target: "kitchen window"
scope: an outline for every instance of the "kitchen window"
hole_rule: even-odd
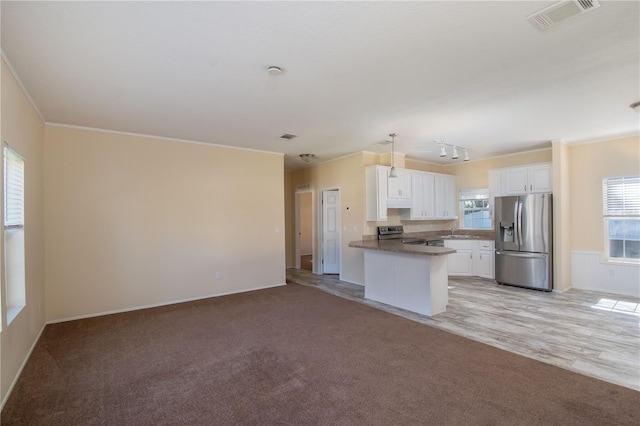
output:
[[[491,219],[489,207],[489,190],[484,189],[460,189],[460,229],[492,229]]]
[[[24,216],[25,161],[20,155],[5,143],[3,150],[4,201],[3,206],[4,232],[4,247],[5,295],[5,304],[7,316],[7,324],[11,323],[25,305],[26,301],[25,286],[25,253]]]
[[[608,260],[616,262],[635,263],[640,263],[640,176],[627,176],[623,177],[603,178],[603,211],[606,247],[606,256]]]

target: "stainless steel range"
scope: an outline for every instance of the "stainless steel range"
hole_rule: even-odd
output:
[[[404,231],[402,225],[396,225],[394,226],[382,226],[378,227],[378,240],[393,240],[401,242],[403,244],[415,245],[434,246],[443,246],[443,241],[438,239],[434,240],[429,240],[422,238],[403,238]]]

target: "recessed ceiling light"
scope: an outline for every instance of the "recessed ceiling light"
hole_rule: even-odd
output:
[[[289,134],[284,134],[279,137],[282,139],[290,140],[297,137],[297,135]]]
[[[268,73],[271,75],[279,75],[283,73],[283,69],[277,66],[269,66],[267,69]]]

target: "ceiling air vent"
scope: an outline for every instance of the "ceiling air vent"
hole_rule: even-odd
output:
[[[538,29],[544,30],[560,22],[569,18],[600,7],[598,0],[572,0],[570,1],[561,1],[527,17],[527,20]]]

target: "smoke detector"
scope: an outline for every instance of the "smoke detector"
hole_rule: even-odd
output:
[[[598,0],[571,0],[569,1],[561,1],[527,17],[527,20],[535,27],[540,30],[545,30],[564,20],[600,7]]]

